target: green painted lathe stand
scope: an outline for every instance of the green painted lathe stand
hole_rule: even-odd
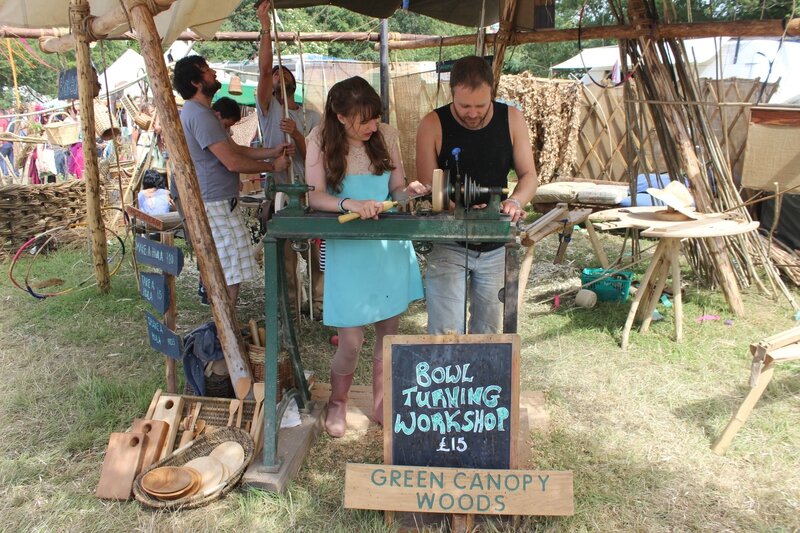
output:
[[[310,396],[289,311],[283,258],[284,240],[300,241],[304,243],[309,239],[390,240],[410,240],[421,243],[464,241],[475,243],[497,242],[506,244],[506,265],[505,286],[501,295],[504,305],[504,333],[515,333],[517,325],[517,295],[518,265],[514,253],[516,248],[514,231],[508,217],[499,215],[499,198],[494,198],[487,209],[472,212],[463,210],[455,216],[451,214],[433,214],[428,216],[388,213],[380,215],[380,220],[361,220],[340,224],[336,214],[309,211],[301,205],[300,197],[308,191],[305,185],[274,186],[274,191],[286,192],[290,198],[289,205],[274,215],[268,224],[264,240],[265,302],[265,326],[266,330],[265,363],[264,435],[261,471],[275,472],[281,467],[277,460],[277,440],[280,421],[288,403],[293,397],[297,400],[301,409],[307,410]],[[297,387],[286,393],[278,405],[276,398],[278,358],[282,342],[290,353]]]

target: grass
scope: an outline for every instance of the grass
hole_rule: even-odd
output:
[[[591,310],[574,308],[568,295],[554,311],[550,298],[577,286],[581,267],[596,266],[585,239],[576,233],[563,266],[551,265],[555,245],[552,237],[540,244],[520,318],[523,389],[545,391],[550,424],[528,436],[533,458],[527,468],[572,470],[575,478],[575,516],[565,518],[527,517],[512,525],[486,525],[485,530],[552,531],[797,531],[800,527],[800,365],[779,365],[774,380],[723,458],[708,449],[746,393],[750,343],[795,325],[787,304],[750,291],[745,292],[746,317],[731,317],[720,294],[700,287],[686,271],[684,342],[672,342],[672,309],[658,308],[666,316],[646,334],[632,333],[630,350],[622,353],[618,343],[629,304],[602,304]],[[163,386],[163,358],[149,348],[143,314],[148,305],[139,297],[129,264],[113,279],[111,294],[102,296],[93,287],[38,302],[4,282],[0,286],[0,337],[0,363],[5,372],[0,383],[0,525],[1,531],[335,531],[387,531],[380,513],[342,508],[344,468],[347,462],[381,462],[382,438],[377,428],[336,440],[323,436],[314,445],[295,481],[280,495],[241,489],[203,509],[178,513],[157,513],[144,510],[136,504],[99,501],[93,497],[109,432],[122,431],[143,414],[155,389]],[[38,259],[32,275],[35,279],[63,278],[67,286],[92,274],[86,248],[51,253]],[[179,333],[184,334],[210,317],[210,311],[197,303],[195,265],[189,261],[178,281]],[[331,354],[330,329],[305,322],[298,335],[305,366],[326,377]],[[263,314],[263,291],[257,283],[244,287],[238,318],[245,321]],[[415,304],[402,322],[402,333],[422,333],[426,319],[424,305]],[[367,347],[357,370],[356,383],[369,383],[371,370]],[[734,319],[732,327],[719,322],[696,323],[694,319],[706,313]],[[619,238],[602,235],[609,256],[619,252]]]

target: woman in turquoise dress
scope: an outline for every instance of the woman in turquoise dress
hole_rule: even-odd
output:
[[[376,341],[373,350],[373,419],[381,425],[383,418],[383,337],[398,332],[400,315],[407,310],[409,303],[423,297],[422,279],[411,241],[373,240],[326,240],[326,258],[323,309],[323,323],[338,328],[339,343],[331,364],[331,391],[326,418],[326,430],[332,437],[341,437],[346,431],[347,398],[363,341],[365,325],[374,324]],[[353,77],[335,84],[328,94],[322,123],[308,135],[306,157],[306,181],[315,188],[310,194],[310,206],[317,211],[358,213],[362,219],[377,219],[386,199],[398,199],[425,192],[427,188],[418,182],[406,185],[400,154],[397,130],[380,122],[381,101],[377,93],[363,78]]]

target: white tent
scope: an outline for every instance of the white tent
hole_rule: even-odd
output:
[[[136,82],[146,77],[146,71],[144,59],[139,53],[129,48],[113,63],[103,72],[99,73],[99,80],[101,84],[101,94],[105,94],[107,79],[109,91],[123,87],[124,93],[130,96],[141,96],[141,86]],[[169,64],[191,53],[191,44],[181,41],[175,41],[164,55],[165,62]]]
[[[778,90],[771,98],[770,103],[787,104],[800,104],[800,69],[792,66],[791,57],[800,57],[800,41],[787,39],[781,44],[780,39],[739,38],[724,37],[718,38],[688,39],[684,41],[688,56],[693,59],[700,77],[715,79],[733,78],[756,79],[763,81],[776,82],[780,81]],[[551,68],[551,70],[567,70],[580,71],[583,75],[582,83],[592,83],[590,77],[598,82],[610,74],[619,61],[619,48],[615,46],[606,46],[585,49],[577,55]],[[720,58],[719,68],[716,61],[718,53]]]

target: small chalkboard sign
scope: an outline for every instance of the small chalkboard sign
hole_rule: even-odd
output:
[[[180,248],[173,246],[169,246],[153,241],[141,236],[137,236],[135,242],[135,254],[137,261],[156,268],[175,276],[179,275],[183,266],[183,254]]]
[[[173,359],[180,360],[182,356],[183,347],[181,338],[149,312],[145,310],[145,314],[148,328],[148,335],[151,347]]]
[[[59,72],[57,98],[60,100],[79,100],[78,77],[77,68],[73,67]]]
[[[502,469],[516,468],[519,403],[519,337],[515,335],[446,335],[442,336],[387,336],[384,342],[384,447],[385,463],[395,465]]]
[[[164,314],[169,306],[170,298],[166,275],[160,273],[140,272],[140,292],[143,298],[149,302],[159,313]]]

